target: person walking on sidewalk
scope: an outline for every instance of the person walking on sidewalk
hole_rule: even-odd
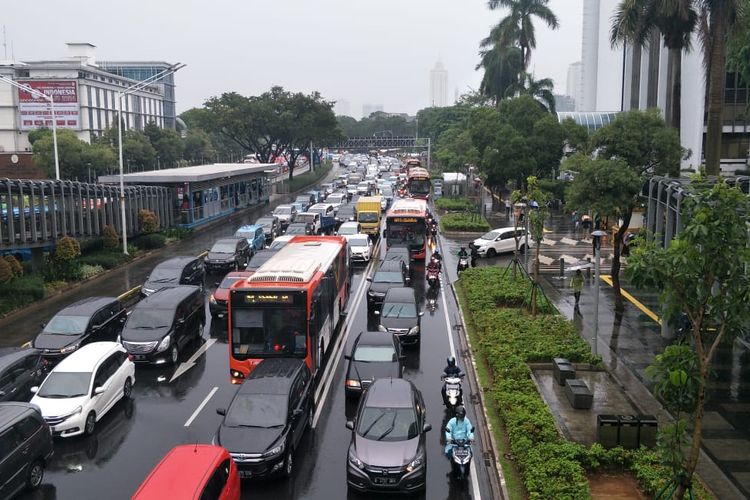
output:
[[[511,209],[511,204],[509,199],[505,199],[505,204],[506,218],[510,219]]]
[[[583,275],[580,269],[577,269],[571,281],[571,287],[573,288],[575,300],[575,310],[578,311],[579,309],[579,303],[582,290],[583,289],[584,279]]]

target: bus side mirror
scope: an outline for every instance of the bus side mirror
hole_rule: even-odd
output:
[[[384,229],[383,232],[383,238],[387,238],[387,229]]]

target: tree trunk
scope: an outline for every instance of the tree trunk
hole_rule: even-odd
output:
[[[707,174],[718,176],[720,172],[721,149],[723,120],[724,90],[725,82],[726,35],[728,20],[727,1],[715,2],[715,6],[711,11],[709,30],[710,47],[708,73],[708,105],[706,143],[706,149],[705,153]]]
[[[632,217],[632,208],[624,214],[623,223],[615,234],[615,240],[613,243],[613,248],[614,252],[611,269],[611,276],[613,288],[615,295],[615,310],[620,312],[624,311],[624,303],[621,290],[619,276],[621,265],[621,249],[624,236],[628,230],[630,221]]]
[[[667,108],[666,117],[671,126],[680,134],[681,110],[681,79],[682,57],[682,48],[670,48],[668,57],[669,65],[668,70],[669,80],[668,84],[671,90],[670,99],[667,104]]]
[[[679,484],[674,496],[679,500],[683,499],[687,490],[691,483],[694,472],[696,468],[700,452],[702,433],[702,420],[704,415],[705,395],[705,383],[708,376],[708,364],[710,360],[702,358],[699,361],[701,374],[698,392],[698,397],[694,421],[691,445],[685,471],[686,472],[684,480]]]

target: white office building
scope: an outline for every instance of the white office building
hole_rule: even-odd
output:
[[[566,95],[574,99],[575,106],[575,111],[581,111],[581,106],[583,99],[582,63],[579,61],[569,65],[566,82]]]
[[[373,113],[377,112],[381,112],[384,110],[384,106],[381,104],[373,104],[369,103],[363,105],[362,109],[363,117],[365,118],[369,117]]]
[[[428,107],[444,107],[450,105],[448,101],[448,73],[443,66],[442,62],[438,61],[430,72],[429,101]]]
[[[581,69],[582,91],[581,99],[576,99],[578,111],[597,111],[606,112],[622,109],[623,48],[613,49],[609,43],[610,37],[611,17],[620,0],[584,0],[583,13],[582,46]]]

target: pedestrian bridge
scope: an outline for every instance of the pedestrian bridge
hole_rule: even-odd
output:
[[[60,237],[69,236],[81,239],[100,237],[106,225],[112,226],[118,234],[122,233],[119,186],[68,181],[8,179],[0,179],[0,252],[9,253],[36,248],[51,248]],[[124,190],[126,227],[129,236],[139,235],[138,212],[143,209],[152,210],[158,217],[161,228],[173,226],[172,195],[169,188],[157,186],[126,186]]]

